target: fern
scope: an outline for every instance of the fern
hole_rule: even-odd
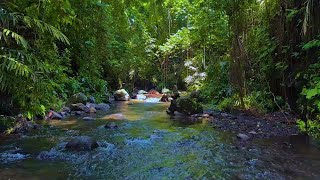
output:
[[[23,48],[27,48],[28,46],[28,42],[20,35],[8,29],[4,28],[3,27],[2,36],[4,36],[6,40],[11,34],[11,37],[15,40],[17,44],[22,46]],[[1,39],[1,34],[0,36],[0,41]]]

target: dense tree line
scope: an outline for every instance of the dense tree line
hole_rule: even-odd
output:
[[[0,32],[1,42],[0,62],[1,114],[11,114],[22,112],[30,117],[47,112],[48,108],[60,108],[68,97],[77,92],[91,94],[101,101],[107,98],[108,93],[122,86],[131,92],[135,88],[156,88],[160,90],[165,87],[172,88],[175,84],[181,89],[200,90],[205,103],[213,104],[220,109],[250,109],[259,113],[276,110],[297,112],[304,121],[299,122],[302,129],[317,133],[320,107],[320,58],[320,2],[313,0],[154,0],[84,0],[80,2],[75,0],[6,0],[0,4]]]

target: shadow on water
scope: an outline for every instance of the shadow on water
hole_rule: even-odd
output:
[[[292,146],[280,145],[285,139],[276,139],[253,141],[242,147],[238,147],[234,134],[219,131],[208,125],[206,121],[191,122],[186,116],[170,116],[165,113],[168,103],[147,103],[135,102],[131,105],[125,103],[119,103],[107,114],[96,114],[97,121],[85,121],[80,117],[71,117],[67,120],[59,121],[45,121],[41,123],[46,127],[39,132],[36,132],[20,138],[13,138],[0,143],[0,177],[6,179],[52,179],[170,179],[297,179],[320,179],[320,155],[319,150],[307,145]],[[92,137],[98,141],[100,147],[90,152],[68,152],[62,147],[72,136],[85,135]],[[111,114],[120,114],[126,120],[107,120],[105,117]],[[52,156],[45,160],[36,157],[43,151],[47,151]],[[119,127],[115,129],[106,129],[102,126],[113,122]]]

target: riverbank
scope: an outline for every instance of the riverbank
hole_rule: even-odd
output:
[[[190,116],[195,120],[200,119],[207,119],[209,123],[215,128],[220,130],[225,131],[231,132],[240,135],[237,137],[241,140],[260,139],[265,139],[275,137],[287,137],[299,134],[299,130],[296,124],[297,117],[291,114],[287,113],[275,112],[266,114],[258,117],[254,115],[247,113],[240,113],[236,114],[207,110],[203,113]]]

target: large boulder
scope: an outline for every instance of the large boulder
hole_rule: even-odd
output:
[[[189,115],[198,114],[203,112],[203,108],[201,105],[190,98],[186,97],[182,97],[172,101],[170,106],[168,110],[169,110],[170,113],[174,113],[174,111],[177,111],[183,114]]]
[[[82,104],[85,104],[86,103],[88,99],[86,95],[82,93],[78,93],[73,95],[68,99],[67,104],[71,105],[70,104],[84,103]]]
[[[118,90],[114,92],[114,96],[116,101],[127,101],[131,98],[130,97],[127,91],[123,89],[119,89],[121,90]]]
[[[86,136],[78,136],[76,137],[75,137],[68,142],[65,147],[67,150],[76,151],[89,151],[94,149],[98,147],[99,147],[98,143],[90,137]]]

